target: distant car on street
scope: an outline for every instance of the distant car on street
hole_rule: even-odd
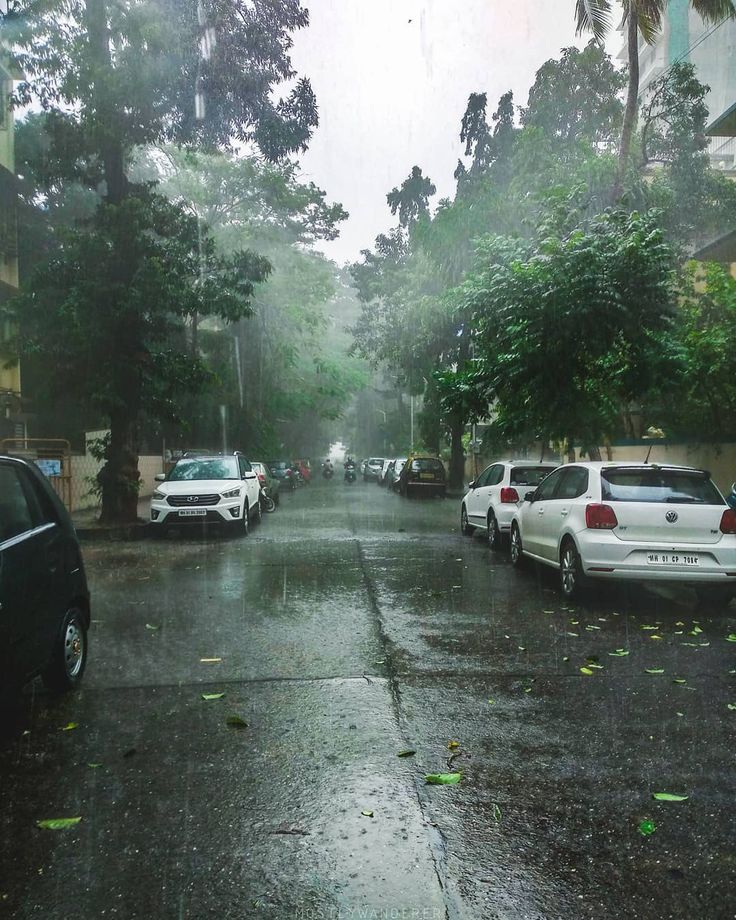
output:
[[[387,484],[386,478],[389,468],[393,462],[393,460],[388,458],[384,458],[382,465],[378,471],[377,480],[378,484],[382,486]]]
[[[261,520],[260,484],[256,473],[246,457],[238,454],[185,458],[180,459],[166,475],[161,474],[155,478],[159,484],[151,499],[150,522],[155,531],[163,532],[171,525],[190,525],[194,523],[213,523],[225,525],[244,534],[248,533],[251,522]]]
[[[471,535],[478,529],[485,530],[492,549],[500,549],[505,538],[509,536],[514,512],[523,501],[523,497],[529,490],[538,486],[543,479],[560,464],[553,462],[536,462],[528,460],[494,461],[468,486],[468,490],[461,502],[461,529],[464,534]]]
[[[365,463],[363,474],[364,481],[377,480],[383,468],[385,458],[378,457],[374,457],[368,459]]]
[[[579,594],[595,579],[625,580],[656,584],[671,583],[694,588],[701,601],[716,606],[726,606],[736,594],[736,510],[730,508],[706,471],[694,468],[654,464],[603,462],[580,462],[559,467],[543,480],[537,488],[528,491],[521,506],[515,511],[511,527],[511,562],[518,567],[526,556],[558,570],[562,594],[571,599]]]
[[[436,495],[445,498],[447,489],[447,478],[445,468],[440,458],[430,455],[410,455],[401,471],[399,482],[399,491],[402,496],[409,497],[420,494]]]
[[[48,481],[33,463],[4,456],[0,460],[0,620],[3,638],[0,654],[0,691],[5,695],[39,674],[50,688],[60,691],[75,688],[81,680],[86,666],[88,649],[87,635],[90,623],[90,598],[79,543],[69,515]]]
[[[397,458],[392,460],[386,473],[386,480],[387,488],[392,491],[398,491],[398,489],[400,478],[400,474],[406,462],[406,458]]]

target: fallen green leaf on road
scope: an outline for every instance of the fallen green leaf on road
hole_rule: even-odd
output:
[[[455,740],[452,740],[448,742],[447,746],[449,750],[455,750],[460,747],[460,742],[459,742]]]
[[[461,773],[442,773],[438,774],[428,774],[424,777],[427,784],[440,785],[452,785],[457,784],[461,781],[462,775]]]
[[[94,769],[98,768],[102,766],[102,763],[98,762],[88,762],[87,766]]]
[[[248,723],[239,716],[237,715],[231,715],[226,718],[226,725],[236,728],[241,729],[248,727]]]
[[[502,815],[501,809],[495,802],[493,805],[493,817],[496,822],[500,822]]]
[[[596,663],[590,662],[588,662],[588,667],[592,669],[601,670],[605,667],[601,665]]]
[[[732,711],[736,711],[736,704],[733,704],[729,703],[728,705],[727,703],[727,708]]]
[[[416,754],[416,751],[412,749],[408,749],[402,751],[397,754],[397,757],[401,758],[405,758],[413,756]]]
[[[145,628],[151,631],[157,631],[160,629],[160,625],[156,625],[148,623],[145,623]]]
[[[66,726],[61,727],[60,731],[71,731],[77,728],[78,727],[78,723],[74,722],[70,722],[65,725]]]
[[[646,819],[641,821],[639,825],[639,829],[640,833],[644,836],[648,836],[652,834],[656,831],[656,826],[654,822],[650,819]]]
[[[201,694],[202,700],[207,701],[212,701],[221,699],[225,697],[225,692],[219,692],[217,693],[205,693]]]
[[[643,625],[642,624],[641,629],[645,631],[655,631],[660,627],[649,625]]]
[[[374,816],[374,812],[370,810],[363,810],[362,812],[361,810],[361,815],[369,818],[373,818]]]
[[[650,668],[649,669],[645,669],[645,672],[649,674],[661,674],[665,673],[663,668]]]
[[[37,827],[41,829],[58,830],[69,828],[75,826],[80,823],[82,819],[80,815],[76,817],[62,818],[40,820],[36,822]]]
[[[652,640],[662,640],[663,637],[657,634],[653,634],[648,637]]]
[[[690,796],[661,792],[659,793],[653,793],[652,798],[658,801],[679,802],[687,800]]]
[[[589,631],[599,630],[602,628],[601,627],[593,625],[586,625],[585,629]]]
[[[731,633],[726,637],[726,641],[732,642],[736,642],[736,633]]]
[[[676,714],[679,717],[684,717],[684,713],[677,711]]]
[[[205,657],[200,659],[200,663],[218,663],[222,661],[222,658],[218,657]]]
[[[629,655],[630,653],[629,651],[623,648],[620,648],[608,653],[609,656],[618,657],[624,657]]]
[[[581,667],[580,670],[581,673],[587,676],[592,676],[594,672],[590,668],[586,667]]]

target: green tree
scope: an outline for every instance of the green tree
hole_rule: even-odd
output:
[[[619,198],[623,190],[624,176],[629,164],[632,140],[637,121],[640,71],[639,64],[639,34],[648,43],[652,43],[661,30],[663,17],[668,0],[622,0],[627,40],[628,72],[628,88],[619,148],[619,166],[613,193],[615,199]],[[578,34],[589,30],[598,42],[603,40],[610,26],[612,7],[612,0],[576,0],[575,16]],[[718,22],[724,18],[736,16],[736,9],[733,0],[690,0],[690,6],[707,22]]]
[[[18,101],[38,103],[48,116],[47,185],[70,179],[103,192],[95,221],[79,228],[93,235],[105,235],[113,249],[108,258],[105,290],[98,286],[99,318],[86,308],[77,314],[92,324],[107,323],[103,337],[117,345],[102,357],[116,392],[109,400],[111,437],[102,478],[103,519],[128,520],[135,517],[139,418],[144,402],[144,387],[136,364],[149,347],[148,303],[173,305],[166,289],[167,269],[154,262],[160,256],[172,257],[173,244],[159,252],[148,249],[135,236],[155,221],[140,216],[145,191],[132,182],[128,171],[135,148],[165,140],[223,146],[235,139],[256,144],[271,159],[304,148],[317,121],[316,106],[309,82],[301,79],[282,101],[273,102],[273,90],[294,75],[289,58],[290,32],[306,25],[308,17],[298,0],[281,0],[277,6],[236,0],[183,4],[168,0],[17,0],[2,22],[5,37],[28,77],[18,88]],[[243,273],[241,285],[263,279],[262,261],[243,254],[235,260]],[[148,287],[149,301],[130,296],[141,278],[162,283],[161,291]],[[64,294],[75,300],[77,287],[71,281]],[[90,374],[90,387],[103,385],[99,377]],[[155,198],[148,198],[148,208],[156,210]],[[120,329],[120,316],[126,316],[126,329]],[[90,340],[102,330],[89,329]],[[188,238],[179,245],[189,252]],[[94,251],[94,237],[86,246]],[[43,286],[41,274],[33,282]]]
[[[423,176],[420,167],[414,166],[408,178],[403,182],[399,188],[395,188],[387,194],[387,200],[393,216],[398,213],[400,226],[406,228],[428,214],[429,208],[429,199],[436,193],[436,188],[428,177]]]

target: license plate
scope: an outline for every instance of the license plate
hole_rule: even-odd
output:
[[[179,510],[178,515],[182,517],[206,516],[207,512],[205,508],[199,509],[191,509]]]
[[[688,567],[699,566],[700,560],[698,554],[686,553],[647,553],[647,562],[651,565],[668,565],[684,567]]]
[[[430,473],[420,473],[420,479],[425,480],[434,480],[435,478],[434,474]]]

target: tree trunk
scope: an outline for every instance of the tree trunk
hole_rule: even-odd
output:
[[[106,464],[97,477],[102,489],[102,521],[131,523],[136,520],[139,484],[137,426],[141,403],[140,380],[138,365],[143,350],[135,317],[120,312],[116,354],[105,357],[110,363],[114,384],[110,417],[110,441],[106,454]],[[106,187],[105,204],[119,209],[128,194],[128,183],[125,171],[125,151],[120,131],[118,109],[112,89],[115,77],[111,59],[106,0],[86,0],[85,17],[91,60],[92,103],[89,118],[93,140],[101,156]],[[115,289],[125,291],[136,268],[131,264],[134,248],[123,219],[121,223],[116,264]]]
[[[449,478],[449,488],[453,491],[463,491],[465,482],[465,454],[463,449],[462,440],[465,430],[464,420],[459,416],[454,414],[450,417],[451,451]]]
[[[101,521],[108,523],[131,523],[137,520],[138,497],[140,481],[138,466],[137,412],[128,406],[124,406],[110,415],[110,443],[106,452],[107,462],[98,475],[98,480],[102,488],[102,506]]]
[[[612,195],[614,202],[618,202],[622,196],[626,171],[629,163],[633,133],[637,121],[639,86],[638,30],[638,19],[634,4],[630,4],[627,21],[627,38],[629,71],[627,99],[622,127],[617,170]]]

